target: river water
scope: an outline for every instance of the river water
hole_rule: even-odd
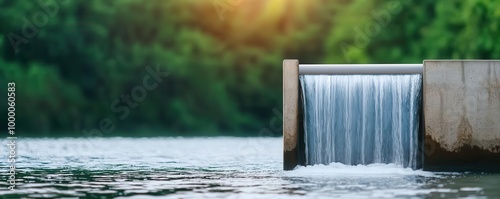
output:
[[[390,164],[378,164],[351,166],[336,163],[303,167],[299,167],[293,171],[282,171],[282,138],[238,138],[217,137],[213,138],[99,138],[17,139],[16,190],[12,191],[8,190],[7,140],[1,140],[0,160],[0,198],[451,198],[500,198],[500,175],[483,173],[439,173],[414,170]]]

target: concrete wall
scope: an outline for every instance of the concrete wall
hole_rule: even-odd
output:
[[[284,60],[283,63],[283,124],[284,158],[284,170],[291,170],[295,168],[298,164],[298,143],[299,137],[298,133],[299,115],[299,60]]]
[[[476,61],[457,60],[449,61],[424,61],[423,83],[424,137],[424,170],[472,170],[477,169],[484,170],[489,167],[497,171],[500,167],[500,60]]]

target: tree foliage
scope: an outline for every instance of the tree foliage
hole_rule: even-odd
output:
[[[98,128],[102,118],[110,118],[119,131],[139,135],[149,132],[157,132],[161,135],[189,135],[193,134],[216,135],[218,131],[228,135],[256,135],[260,129],[269,126],[274,109],[281,110],[282,103],[281,84],[281,61],[286,58],[297,58],[304,63],[420,63],[425,59],[491,59],[500,57],[499,35],[500,21],[500,2],[492,0],[411,1],[315,0],[238,1],[218,0],[212,1],[190,0],[117,0],[113,1],[91,0],[0,0],[0,37],[0,83],[16,82],[16,118],[18,129],[28,135],[52,135],[82,136],[82,130]],[[111,108],[113,101],[131,93],[134,88],[142,85],[148,67],[157,67],[170,74],[134,108],[130,107],[130,114],[123,120]],[[34,36],[25,34],[28,25],[36,28]],[[57,10],[47,11],[45,5],[57,5]],[[39,13],[47,14],[46,24],[40,17]],[[7,104],[2,102],[1,109],[6,112]],[[0,89],[5,94],[6,86]]]

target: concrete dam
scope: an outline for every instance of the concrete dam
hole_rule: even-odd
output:
[[[283,60],[283,110],[284,170],[291,170],[300,165],[327,164],[337,162],[349,165],[380,163],[391,163],[414,169],[422,169],[432,171],[500,171],[500,60],[426,60],[421,64],[301,64],[298,60]]]

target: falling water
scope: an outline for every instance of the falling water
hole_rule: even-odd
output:
[[[306,161],[306,165],[325,164],[336,162],[351,165],[377,163],[392,163],[416,169],[419,122],[419,113],[421,89],[421,75],[299,75],[303,94],[304,118],[304,136]]]

